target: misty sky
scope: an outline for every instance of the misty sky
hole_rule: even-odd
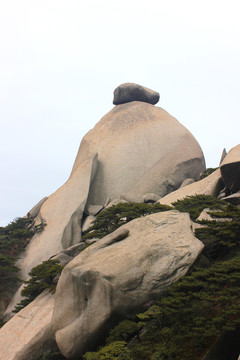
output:
[[[0,2],[0,112],[1,130],[0,153],[1,174],[0,179],[0,225],[4,226],[16,217],[23,216],[43,197],[51,194],[68,179],[81,139],[112,107],[113,91],[121,83],[134,82],[158,91],[161,98],[157,106],[161,106],[190,130],[202,147],[208,168],[218,166],[223,148],[228,150],[239,143],[240,95],[240,40],[239,1],[150,0],[146,1],[124,0],[67,0],[9,0]]]

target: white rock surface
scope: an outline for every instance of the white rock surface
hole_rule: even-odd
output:
[[[95,155],[84,161],[74,172],[69,180],[45,201],[41,208],[41,217],[45,220],[47,225],[42,233],[35,235],[26,249],[21,259],[16,263],[22,270],[21,275],[23,279],[27,278],[29,271],[35,266],[65,248],[75,244],[74,243],[70,243],[64,246],[62,244],[62,239],[64,230],[70,221],[71,217],[79,206],[80,205],[84,211],[90,185],[96,171],[97,156]],[[79,221],[81,224],[81,212],[79,215]],[[76,243],[80,241],[80,236],[78,241],[74,242]]]
[[[123,199],[117,198],[118,199],[114,199],[108,203],[105,207],[106,208],[108,208],[119,204],[120,203],[127,203],[127,201]]]
[[[32,218],[34,218],[38,215],[42,205],[43,205],[43,204],[48,198],[49,197],[45,197],[39,201],[28,213]]]
[[[170,205],[178,200],[181,200],[188,196],[192,196],[197,194],[201,194],[217,196],[218,193],[220,189],[219,188],[219,183],[221,179],[221,174],[219,169],[216,170],[216,171],[211,174],[207,177],[199,181],[193,183],[189,185],[182,187],[175,191],[161,198],[158,202],[162,204],[169,205]]]
[[[82,216],[87,200],[89,189],[97,168],[97,154],[94,154],[80,164],[75,170],[69,180],[46,200],[43,204],[40,211],[40,216],[45,220],[47,225],[42,233],[34,235],[26,249],[22,254],[16,264],[21,270],[20,277],[24,280],[28,278],[28,274],[33,267],[48,259],[62,250],[78,243],[81,238],[81,222]],[[21,300],[20,288],[15,294],[4,314],[4,318],[7,319],[12,315],[12,311],[17,303]]]
[[[51,328],[51,322],[54,300],[52,295],[46,291],[41,294],[30,304],[19,312],[0,329],[0,360],[36,360],[40,350],[41,351],[49,344],[54,343],[54,335]]]
[[[58,345],[64,356],[70,358],[79,356],[89,349],[89,344],[94,345],[105,332],[113,317],[126,316],[142,309],[156,299],[161,292],[186,273],[201,251],[203,247],[202,243],[193,236],[192,225],[188,214],[175,211],[169,211],[151,215],[133,220],[91,246],[85,250],[66,266],[61,275],[57,288],[52,323]]]
[[[160,197],[171,191],[177,189],[185,178],[192,177],[196,179],[205,168],[204,158],[200,146],[190,132],[173,117],[163,109],[144,102],[135,101],[116,106],[98,122],[94,128],[85,135],[82,141],[74,164],[73,171],[91,154],[97,152],[99,157],[99,167],[91,188],[88,204],[93,205],[104,205],[108,198],[114,199],[119,198],[123,194],[134,200],[135,197],[142,196],[147,193],[154,193]]]
[[[194,183],[194,180],[190,178],[186,178],[188,179],[185,179],[182,183],[180,187],[183,187],[188,185]]]
[[[86,217],[82,226],[82,231],[84,232],[88,230],[89,228],[90,227],[91,227],[93,222],[96,218],[95,216],[91,215],[90,215]]]

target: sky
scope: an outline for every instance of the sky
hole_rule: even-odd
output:
[[[0,201],[0,226],[4,226],[15,218],[26,214],[38,201],[56,191],[69,177],[82,137],[112,108],[113,92],[118,85],[127,82],[137,83],[159,92],[161,101],[156,105],[163,108],[180,121],[196,138],[204,153],[207,167],[217,167],[224,147],[228,151],[239,143],[240,117],[240,40],[239,1],[191,0],[120,0],[40,0],[9,0],[0,2]]]

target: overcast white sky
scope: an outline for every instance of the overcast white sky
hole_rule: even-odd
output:
[[[240,40],[239,1],[191,0],[100,0],[20,0],[1,0],[0,7],[0,114],[1,131],[0,154],[0,225],[4,226],[16,217],[23,216],[43,197],[51,194],[66,181],[70,173],[81,139],[112,107],[113,91],[121,83],[134,82],[148,87],[159,92],[161,97],[159,104],[191,131],[202,147],[208,168],[218,166],[223,148],[229,149],[239,143],[240,117]]]

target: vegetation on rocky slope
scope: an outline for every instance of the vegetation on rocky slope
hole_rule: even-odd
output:
[[[17,272],[20,270],[15,266],[15,262],[17,259],[19,254],[26,246],[34,234],[35,233],[27,228],[31,225],[31,220],[26,218],[17,218],[5,227],[0,227],[0,293],[2,294],[8,289],[16,285],[18,281]]]
[[[195,234],[205,245],[202,255],[208,258],[208,265],[203,265],[198,261],[188,274],[182,278],[160,297],[156,304],[140,314],[136,314],[134,319],[124,319],[113,327],[106,338],[104,343],[98,350],[86,353],[83,357],[84,360],[110,360],[114,359],[131,360],[198,360],[203,358],[220,335],[225,332],[237,332],[240,328],[240,210],[235,206],[210,196],[202,195],[196,195],[184,199],[173,204],[175,209],[189,213],[194,222],[205,208],[211,209],[211,221],[199,221],[205,227],[197,228]],[[85,237],[102,237],[116,229],[123,224],[135,218],[153,213],[173,209],[159,204],[142,204],[124,203],[108,208],[100,213]],[[27,282],[26,293],[30,301],[35,293],[36,287],[41,291],[56,284],[56,274],[60,272],[59,263],[39,265],[33,270],[31,279]],[[42,360],[59,360],[65,358],[55,349],[53,350],[45,350],[38,357]],[[51,278],[50,283],[47,278]]]
[[[14,313],[19,311],[26,306],[31,302],[42,292],[47,289],[53,293],[55,292],[57,282],[58,278],[61,273],[63,266],[59,264],[59,260],[47,260],[38,265],[31,270],[29,274],[30,278],[26,281],[23,281],[26,285],[21,292],[21,294],[24,298],[15,308]]]
[[[97,215],[96,219],[93,221],[93,225],[89,228],[85,234],[84,233],[83,239],[97,238],[101,238],[112,232],[124,224],[130,221],[139,217],[148,215],[154,213],[170,210],[171,207],[157,203],[152,204],[138,203],[120,203],[111,207],[107,208]]]
[[[105,341],[105,345],[100,347],[98,351],[85,353],[84,360],[132,359],[147,360],[194,360],[201,359],[208,351],[220,334],[224,332],[237,331],[240,327],[240,305],[239,301],[240,291],[240,210],[236,207],[210,196],[198,195],[189,197],[174,204],[178,210],[189,212],[192,219],[196,219],[204,208],[220,209],[210,214],[214,220],[201,222],[205,227],[196,230],[196,236],[205,243],[204,253],[210,260],[208,268],[201,268],[195,266],[190,273],[176,283],[159,299],[158,303],[150,308],[145,312],[136,316],[135,320],[124,320],[112,329]],[[216,222],[217,218],[227,218],[222,222]],[[227,221],[230,217],[233,221]]]
[[[124,359],[185,360],[195,360],[201,358],[220,334],[224,331],[235,331],[240,325],[240,305],[239,301],[240,291],[240,256],[223,262],[217,262],[208,269],[198,269],[180,280],[160,299],[157,305],[153,306],[143,313],[137,315],[137,319],[131,327],[135,336],[129,343],[129,324],[126,324],[126,320],[113,329],[106,341],[107,345],[100,348],[98,352],[85,353],[84,360],[101,360],[119,358]],[[115,348],[114,358],[110,355]],[[120,341],[122,346],[115,347]],[[121,327],[121,331],[115,330]]]

